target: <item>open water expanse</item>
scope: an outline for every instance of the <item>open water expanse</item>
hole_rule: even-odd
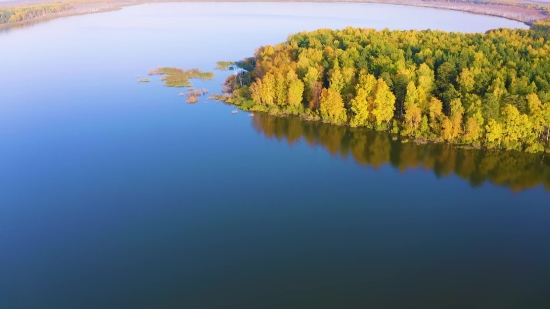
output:
[[[212,71],[218,60],[238,60],[252,55],[257,46],[282,42],[290,33],[321,28],[357,27],[482,32],[496,27],[527,27],[514,21],[450,11],[398,6],[350,4],[167,3],[127,7],[119,11],[58,19],[25,28],[0,32],[0,309],[73,308],[516,308],[527,309],[550,308],[550,162],[547,156],[460,149],[444,145],[401,143],[384,134],[263,115],[231,114],[232,107],[203,98],[195,105],[186,104],[180,89],[163,87],[159,77],[152,77],[150,83],[137,83],[137,76],[161,65]],[[217,72],[214,81],[192,83],[218,93],[228,72]]]

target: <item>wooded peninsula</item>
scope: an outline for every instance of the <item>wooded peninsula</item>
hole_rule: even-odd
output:
[[[481,34],[471,34],[437,31],[399,31],[347,28],[343,30],[324,29],[291,35],[285,43],[258,48],[254,57],[244,62],[253,66],[248,70],[228,77],[224,91],[226,101],[246,110],[267,112],[274,115],[298,115],[305,119],[355,127],[365,127],[394,134],[420,142],[430,141],[445,142],[473,147],[498,148],[531,152],[550,152],[550,54],[549,33],[544,31],[500,29]]]

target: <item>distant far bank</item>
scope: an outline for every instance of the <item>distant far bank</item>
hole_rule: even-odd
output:
[[[0,0],[0,28],[23,27],[29,24],[60,17],[104,12],[118,10],[126,6],[150,3],[175,2],[287,2],[340,3],[369,3],[423,7],[459,11],[468,13],[498,17],[521,22],[531,26],[534,22],[550,18],[550,5],[542,2],[532,2],[508,0],[389,0],[203,0],[199,1],[195,0],[64,0],[60,1],[38,0]]]

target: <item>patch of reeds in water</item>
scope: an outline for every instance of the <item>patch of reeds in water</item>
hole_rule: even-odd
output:
[[[187,93],[186,102],[192,104],[194,104],[198,102],[199,97],[207,94],[208,92],[209,91],[205,88],[201,89],[189,90]]]
[[[164,81],[164,85],[168,87],[181,87],[194,88],[190,81],[190,79],[200,79],[206,81],[213,79],[215,73],[209,72],[203,72],[198,69],[192,69],[186,70],[177,68],[167,67],[162,68],[157,68],[149,71],[148,74],[151,75],[163,75],[161,79]]]
[[[234,69],[233,68],[234,62],[228,61],[218,61],[216,66],[215,69],[216,70],[225,71]]]

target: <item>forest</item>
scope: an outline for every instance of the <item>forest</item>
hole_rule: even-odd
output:
[[[0,24],[9,24],[38,18],[68,10],[75,6],[71,3],[45,3],[43,4],[38,4],[19,6],[14,7],[0,8]]]
[[[448,177],[454,175],[466,181],[473,187],[479,187],[486,183],[490,183],[508,188],[513,191],[517,192],[541,186],[550,191],[550,158],[544,153],[535,154],[522,152],[512,151],[460,148],[444,143],[431,143],[419,144],[411,142],[403,143],[393,138],[390,134],[346,126],[338,126],[302,120],[295,116],[282,117],[274,116],[264,113],[258,113],[252,118],[252,126],[265,137],[287,142],[290,146],[303,140],[309,147],[319,147],[324,149],[332,155],[352,160],[358,164],[370,168],[378,169],[388,165],[404,173],[410,170],[419,169],[432,171],[438,177]]]
[[[347,28],[342,30],[323,29],[291,35],[285,43],[260,47],[246,63],[254,63],[253,69],[243,74],[231,75],[225,82],[225,101],[246,110],[267,112],[277,115],[298,115],[305,119],[355,127],[365,127],[394,134],[416,141],[445,142],[473,147],[482,147],[533,152],[550,152],[550,48],[548,31],[498,29],[484,33],[470,34],[427,30],[423,31],[399,31]]]
[[[535,31],[544,31],[546,32],[550,31],[550,18],[549,18],[542,20],[538,20],[534,22],[531,26],[531,29]]]

